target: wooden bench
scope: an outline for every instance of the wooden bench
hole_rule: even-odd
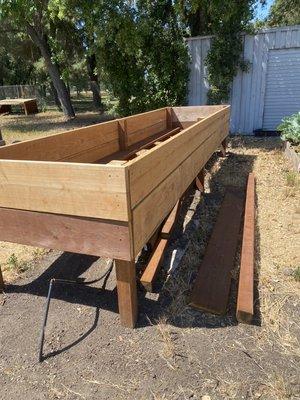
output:
[[[15,99],[8,99],[0,100],[0,114],[9,113],[11,113],[12,107],[13,106],[20,106],[23,108],[26,115],[34,114],[38,113],[37,100],[36,98],[28,99],[19,98]]]

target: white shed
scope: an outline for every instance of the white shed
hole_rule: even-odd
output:
[[[243,35],[243,58],[249,61],[250,67],[248,72],[239,71],[232,84],[230,100],[231,108],[231,133],[252,134],[255,129],[275,130],[283,117],[299,111],[300,107],[300,25],[260,30],[254,35]],[[208,87],[207,74],[207,68],[205,64],[205,59],[210,47],[212,36],[203,36],[186,39],[191,57],[189,90],[188,101],[189,105],[201,105],[206,104]]]

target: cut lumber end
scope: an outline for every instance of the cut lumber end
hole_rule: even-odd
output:
[[[236,319],[237,317],[238,322],[247,324],[251,324],[252,322],[253,316],[253,312],[251,313],[239,310],[236,314]]]
[[[140,280],[146,291],[152,292],[155,279],[159,270],[160,265],[164,254],[165,249],[168,243],[168,239],[160,239],[157,244],[155,248],[148,264]]]
[[[239,322],[246,323],[251,323],[254,313],[254,269],[255,247],[255,178],[253,173],[250,173],[248,179],[246,197],[244,220],[243,237],[242,241],[241,260],[239,279],[237,306],[236,317]]]

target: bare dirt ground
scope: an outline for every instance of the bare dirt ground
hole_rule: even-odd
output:
[[[180,264],[170,276],[166,271],[169,267],[169,255],[165,260],[155,294],[146,294],[139,287],[139,323],[134,331],[119,326],[114,270],[108,280],[85,286],[55,286],[47,326],[44,351],[45,359],[42,364],[38,364],[38,344],[49,280],[54,277],[76,278],[80,276],[90,280],[98,277],[106,269],[107,261],[91,257],[53,251],[39,256],[28,264],[18,279],[8,285],[0,303],[0,399],[26,399],[151,399],[155,400],[196,399],[300,399],[299,326],[300,317],[299,248],[299,178],[289,171],[288,165],[282,156],[279,139],[233,138],[229,149],[230,155],[224,159],[213,158],[207,166],[206,193],[200,200],[198,191],[191,191],[185,202],[187,216],[192,207],[195,211],[192,218],[183,218],[175,232],[171,248],[187,248]],[[235,317],[237,273],[239,262],[238,251],[232,282],[231,295],[227,315],[222,317],[203,313],[188,306],[189,294],[222,200],[226,185],[234,184],[244,190],[247,174],[253,170],[257,178],[256,285],[256,314],[253,326],[237,324]]]

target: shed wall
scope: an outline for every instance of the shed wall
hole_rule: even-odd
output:
[[[300,25],[263,30],[254,35],[244,35],[243,40],[244,44],[243,49],[243,55],[244,59],[249,61],[250,67],[248,72],[239,71],[234,79],[231,90],[230,102],[231,106],[231,114],[230,129],[232,133],[247,134],[252,134],[255,129],[261,129],[263,126],[263,120],[267,69],[269,53],[269,50],[293,48],[300,48]],[[201,105],[206,104],[209,86],[207,78],[207,68],[205,64],[205,59],[210,48],[212,37],[207,35],[206,37],[196,37],[187,39],[187,43],[191,57],[189,91],[188,101],[189,105]]]

